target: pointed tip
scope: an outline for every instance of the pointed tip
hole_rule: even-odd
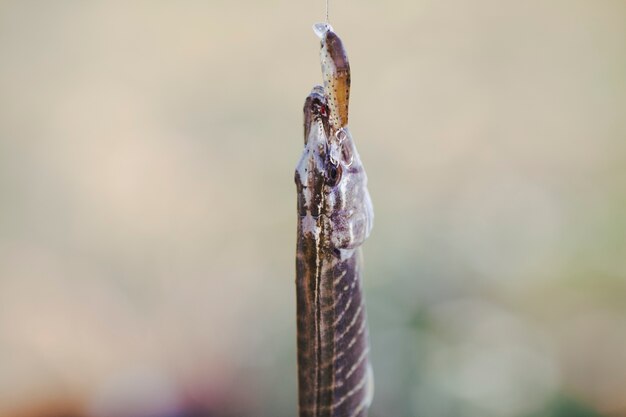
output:
[[[321,39],[323,39],[327,32],[332,31],[334,31],[333,30],[332,26],[328,23],[317,23],[313,25],[313,30],[317,36]]]

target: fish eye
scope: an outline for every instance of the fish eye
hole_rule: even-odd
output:
[[[332,186],[336,186],[339,182],[341,178],[342,170],[341,165],[336,165],[332,163],[330,163],[327,171],[327,175],[328,185]]]
[[[326,105],[318,100],[314,100],[314,110],[315,112],[325,118],[328,114],[328,109]]]

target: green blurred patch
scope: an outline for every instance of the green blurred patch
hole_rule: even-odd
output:
[[[552,401],[550,401],[542,411],[525,416],[526,417],[600,417],[604,416],[582,401],[575,398],[564,393],[557,395]]]

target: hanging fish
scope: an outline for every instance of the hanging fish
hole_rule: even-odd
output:
[[[314,30],[321,39],[321,60],[324,86],[315,86],[304,102],[304,150],[295,172],[298,214],[296,268],[298,351],[299,417],[366,417],[373,395],[373,375],[369,360],[368,331],[362,285],[362,263],[361,246],[370,233],[373,225],[373,210],[367,187],[367,177],[348,127],[348,115],[350,84],[350,69],[346,53],[341,40],[327,23],[314,25]]]

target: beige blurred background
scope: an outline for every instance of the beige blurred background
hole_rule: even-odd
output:
[[[324,1],[0,1],[0,417],[105,417],[296,416],[295,302],[294,297],[295,193],[292,173],[302,147],[302,104],[311,87],[321,80],[317,40],[310,25],[324,19]],[[376,216],[374,233],[365,245],[365,282],[376,384],[372,417],[555,417],[626,416],[626,2],[618,0],[416,0],[382,1],[331,0],[331,22],[349,50],[353,76],[351,126],[369,175]]]

